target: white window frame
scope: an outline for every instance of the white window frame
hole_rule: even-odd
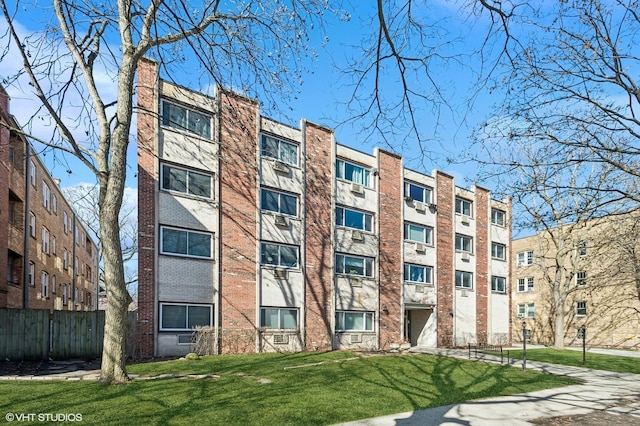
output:
[[[583,270],[576,272],[576,285],[580,287],[583,287],[587,285],[587,272]]]
[[[32,159],[31,161],[30,159],[30,169],[29,174],[30,178],[30,182],[33,187],[35,187],[37,183],[37,169],[35,164]]]
[[[261,188],[261,196],[260,200],[261,210],[264,211],[278,213],[276,214],[292,217],[298,217],[299,205],[299,198],[296,194],[292,194],[267,188]],[[291,214],[283,211],[282,207],[283,203],[283,197],[288,197],[295,198],[295,203],[296,209],[295,214]],[[264,202],[264,194],[271,193],[277,196],[277,210],[273,210],[266,207]]]
[[[535,304],[533,303],[527,303],[523,304],[518,304],[517,307],[518,311],[518,315],[516,315],[520,318],[535,318]]]
[[[365,187],[372,188],[371,170],[364,166],[346,160],[340,159],[336,159],[336,176],[338,179],[359,184]],[[355,180],[346,176],[346,165],[362,170],[362,180]]]
[[[576,308],[576,316],[579,317],[583,317],[587,316],[588,313],[587,308],[587,301],[578,301],[577,300],[575,310]]]
[[[422,243],[429,245],[433,245],[433,228],[408,222],[404,222],[404,241],[410,241]],[[411,228],[415,228],[421,230],[423,230],[424,240],[415,240],[410,238],[410,232]]]
[[[360,277],[369,278],[373,278],[375,274],[374,271],[374,259],[369,257],[352,255],[344,254],[340,253],[336,253],[336,274],[341,275],[355,276]],[[359,274],[356,270],[351,270],[347,271],[346,261],[347,259],[356,260],[361,260],[362,264],[363,274]],[[339,264],[342,264],[342,270],[339,270]]]
[[[467,271],[455,270],[455,287],[461,289],[473,289],[473,273]]]
[[[371,332],[375,331],[375,317],[374,312],[368,311],[336,311],[336,332]],[[355,316],[362,315],[362,322],[364,326],[360,329],[356,329],[346,328],[346,315],[353,315]]]
[[[213,251],[213,234],[206,232],[180,228],[176,228],[167,226],[160,226],[160,254],[165,255],[198,259],[213,259],[214,254]],[[164,231],[170,231],[175,232],[186,233],[187,243],[187,253],[167,251],[164,246]],[[203,256],[189,253],[189,237],[192,235],[198,235],[207,236],[209,239],[209,256]]]
[[[43,202],[43,206],[44,206],[46,210],[51,211],[51,189],[43,179],[42,184]]]
[[[188,327],[189,313],[189,307],[205,307],[209,309],[209,324],[204,326],[213,326],[213,309],[214,305],[206,304],[195,304],[183,303],[161,302],[159,310],[159,331],[191,331],[194,329]],[[163,315],[165,306],[182,306],[186,307],[185,314],[185,323],[186,327],[182,328],[164,327]]]
[[[455,213],[469,218],[473,217],[473,202],[465,198],[455,197]],[[468,214],[465,210],[465,206],[468,207]]]
[[[63,294],[62,298],[63,300],[63,305],[66,306],[67,306],[68,302],[68,288],[67,284],[62,286],[63,290],[62,289]]]
[[[494,208],[492,208],[491,211],[491,223],[496,226],[505,227],[506,221],[506,212],[502,210]]]
[[[50,254],[50,232],[47,228],[43,226],[42,229],[42,245],[41,243],[42,252],[46,254]]]
[[[58,195],[54,194],[52,196],[52,205],[53,213],[56,214],[57,214],[57,196]]]
[[[494,259],[505,261],[506,259],[506,245],[501,243],[496,242],[492,242],[491,251],[491,255],[493,260]],[[497,249],[500,247],[502,250],[502,256],[498,256]]]
[[[163,127],[169,128],[179,132],[186,133],[210,140],[212,139],[213,129],[213,119],[211,113],[186,106],[177,102],[163,98],[161,101],[161,109],[160,122]],[[170,121],[169,117],[165,117],[165,105],[167,104],[171,105],[171,107],[183,109],[185,111],[186,127],[181,126],[176,123]],[[190,120],[189,115],[194,113],[209,119],[208,134],[202,133],[193,128],[189,128]]]
[[[299,309],[292,307],[276,307],[264,306],[260,308],[260,327],[271,330],[299,330]],[[282,315],[283,311],[295,312],[295,328],[290,328],[284,327],[284,318]],[[265,324],[266,316],[267,311],[277,311],[277,318],[278,326],[274,327],[270,325]]]
[[[57,238],[54,236],[53,236],[51,241],[51,245],[52,253],[53,255],[57,255]]]
[[[587,241],[583,240],[577,244],[577,251],[579,256],[582,257],[586,256],[587,254]]]
[[[42,271],[41,274],[41,294],[43,298],[49,298],[49,275],[46,271]]]
[[[29,262],[29,272],[28,276],[29,284],[30,286],[35,287],[35,263],[33,262]]]
[[[367,232],[373,232],[373,215],[359,210],[343,207],[336,207],[336,226],[343,228],[350,229],[354,229]],[[352,214],[361,215],[362,221],[361,226],[349,226],[345,224],[345,220],[347,212]]]
[[[204,199],[213,199],[213,174],[201,171],[178,166],[163,162],[160,166],[160,189],[169,192]],[[186,175],[184,185],[186,190],[175,189],[177,188],[171,188],[169,182],[169,187],[165,187],[165,173],[171,173],[171,169],[175,169],[177,171],[184,171]],[[190,191],[192,178],[193,180],[194,175],[198,175],[209,179],[209,194],[205,195],[195,194]]]
[[[269,267],[280,268],[295,269],[299,268],[300,262],[300,251],[298,246],[278,243],[266,241],[262,241],[260,247],[260,255],[261,265]],[[295,249],[295,265],[290,265],[284,262],[283,263],[282,250],[284,247],[288,250]],[[276,248],[277,248],[277,258],[272,261],[267,258],[265,260],[266,250],[267,245]]]
[[[421,202],[427,204],[432,204],[432,196],[433,192],[431,188],[429,187],[418,184],[412,182],[406,181],[404,187],[404,194],[405,198],[410,198],[414,201]]]
[[[297,144],[272,135],[261,134],[260,143],[260,152],[262,157],[274,159],[293,166],[298,166],[299,160],[299,145]],[[278,146],[278,151],[277,155],[271,155],[269,150],[264,149],[264,145],[267,139],[269,139],[277,142]],[[291,161],[290,157],[282,155],[282,150],[280,149],[282,144],[285,144],[289,148],[295,148],[295,161]]]
[[[69,217],[66,211],[63,211],[63,231],[66,236],[69,232]]]
[[[32,212],[30,212],[29,225],[29,232],[31,237],[36,238],[36,217],[34,213]]]
[[[63,269],[66,270],[68,269],[69,263],[69,251],[65,248],[63,252]]]
[[[517,255],[517,265],[518,267],[527,266],[533,265],[534,261],[534,252],[533,250],[529,250],[527,251],[519,252]]]
[[[56,294],[57,290],[57,280],[56,275],[52,275],[51,280],[51,292],[52,294]]]
[[[534,291],[535,288],[534,283],[534,277],[524,277],[518,279],[518,286],[517,291],[520,292],[530,292]]]
[[[433,284],[433,267],[431,266],[421,265],[409,263],[404,263],[404,275],[403,277],[405,282],[420,284]],[[411,272],[412,268],[422,269],[423,271],[422,275],[425,279],[421,281],[413,280],[411,278]]]
[[[458,252],[473,253],[473,237],[467,235],[461,234],[455,234],[455,250]]]
[[[506,277],[498,276],[492,276],[491,279],[491,290],[492,292],[501,293],[506,293],[507,284],[506,283]]]

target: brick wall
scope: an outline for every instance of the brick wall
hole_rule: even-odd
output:
[[[453,177],[438,171],[436,177],[437,217],[436,236],[437,252],[436,283],[437,289],[437,305],[436,309],[438,325],[437,329],[438,341],[438,347],[447,347],[452,345],[454,332],[453,315],[454,311],[453,299],[455,291],[454,262],[454,235],[455,231],[454,216],[454,182]]]
[[[477,342],[488,342],[488,301],[491,288],[490,286],[489,263],[491,247],[490,226],[490,194],[488,190],[480,187],[476,187],[475,195],[476,209],[476,247],[475,249],[476,257],[476,336]]]
[[[333,143],[333,133],[329,129],[310,123],[305,123],[306,137],[306,165],[305,190],[306,196],[305,229],[306,236],[305,247],[305,301],[306,305],[305,328],[305,350],[331,350],[332,296],[332,285],[334,277],[332,266],[333,262],[332,237],[332,213],[333,159],[332,155]]]
[[[7,244],[8,238],[8,205],[9,193],[8,189],[9,181],[9,171],[10,167],[9,160],[9,132],[5,127],[0,124],[0,207],[0,237],[0,308],[7,307],[7,302],[8,284],[6,279],[7,275],[7,252],[8,248]],[[9,99],[4,89],[0,87],[0,119],[5,123],[9,110]]]
[[[222,353],[239,352],[252,352],[256,351],[258,320],[256,309],[257,285],[256,281],[258,264],[256,249],[258,243],[257,230],[257,164],[259,115],[257,102],[229,92],[221,91],[219,100],[220,184],[220,252],[221,266],[220,293],[220,305],[222,336],[220,349]]]
[[[155,227],[155,193],[157,182],[156,137],[155,137],[157,101],[155,94],[157,83],[156,64],[149,60],[144,59],[139,62],[138,75],[137,101],[139,110],[137,118],[138,142],[138,225],[139,231],[138,274],[138,318],[136,342],[139,356],[143,358],[153,357],[155,353],[154,343],[155,311],[155,258],[156,254]]]
[[[403,319],[402,304],[402,255],[403,245],[402,212],[403,186],[401,157],[379,149],[379,174],[377,183],[379,187],[379,273],[379,311],[380,349],[384,350],[389,349],[389,343],[402,343],[401,327]]]

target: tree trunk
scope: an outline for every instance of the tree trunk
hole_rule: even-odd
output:
[[[554,348],[560,350],[564,349],[564,318],[565,314],[564,305],[564,299],[560,293],[560,291],[556,288],[554,291],[555,317],[554,326]]]

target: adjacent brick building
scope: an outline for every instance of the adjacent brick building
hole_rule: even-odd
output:
[[[0,86],[0,198],[5,201],[0,202],[0,249],[4,254],[0,261],[0,308],[27,308],[58,310],[95,310],[97,305],[98,261],[97,247],[62,194],[58,180],[51,177],[26,138],[18,132],[9,129],[20,129],[19,125],[9,111],[9,97],[4,89]]]
[[[178,355],[194,350],[192,328],[207,325],[214,335],[214,353],[350,349],[389,350],[401,345],[450,346],[472,342],[509,343],[510,298],[507,281],[510,271],[510,201],[491,200],[489,191],[478,186],[469,191],[456,186],[453,177],[438,171],[429,176],[404,167],[401,156],[375,148],[373,156],[336,143],[332,129],[302,120],[298,129],[261,116],[258,102],[220,88],[213,97],[158,79],[156,63],[144,60],[140,64],[138,82],[139,229],[138,352],[140,356]]]

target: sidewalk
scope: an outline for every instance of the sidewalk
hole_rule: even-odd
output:
[[[582,380],[583,384],[545,390],[522,394],[471,401],[458,404],[414,411],[361,420],[342,424],[342,426],[385,426],[392,425],[415,426],[450,425],[479,425],[484,426],[503,425],[516,426],[537,424],[542,425],[565,425],[574,424],[599,426],[603,425],[640,426],[640,375],[604,371],[527,361],[527,368],[554,374],[563,375]],[[413,348],[413,352],[468,359],[468,350],[459,349]],[[499,361],[497,357],[484,356],[483,361]],[[520,360],[512,360],[511,364],[518,367],[522,365]],[[571,416],[564,420],[563,416]]]

